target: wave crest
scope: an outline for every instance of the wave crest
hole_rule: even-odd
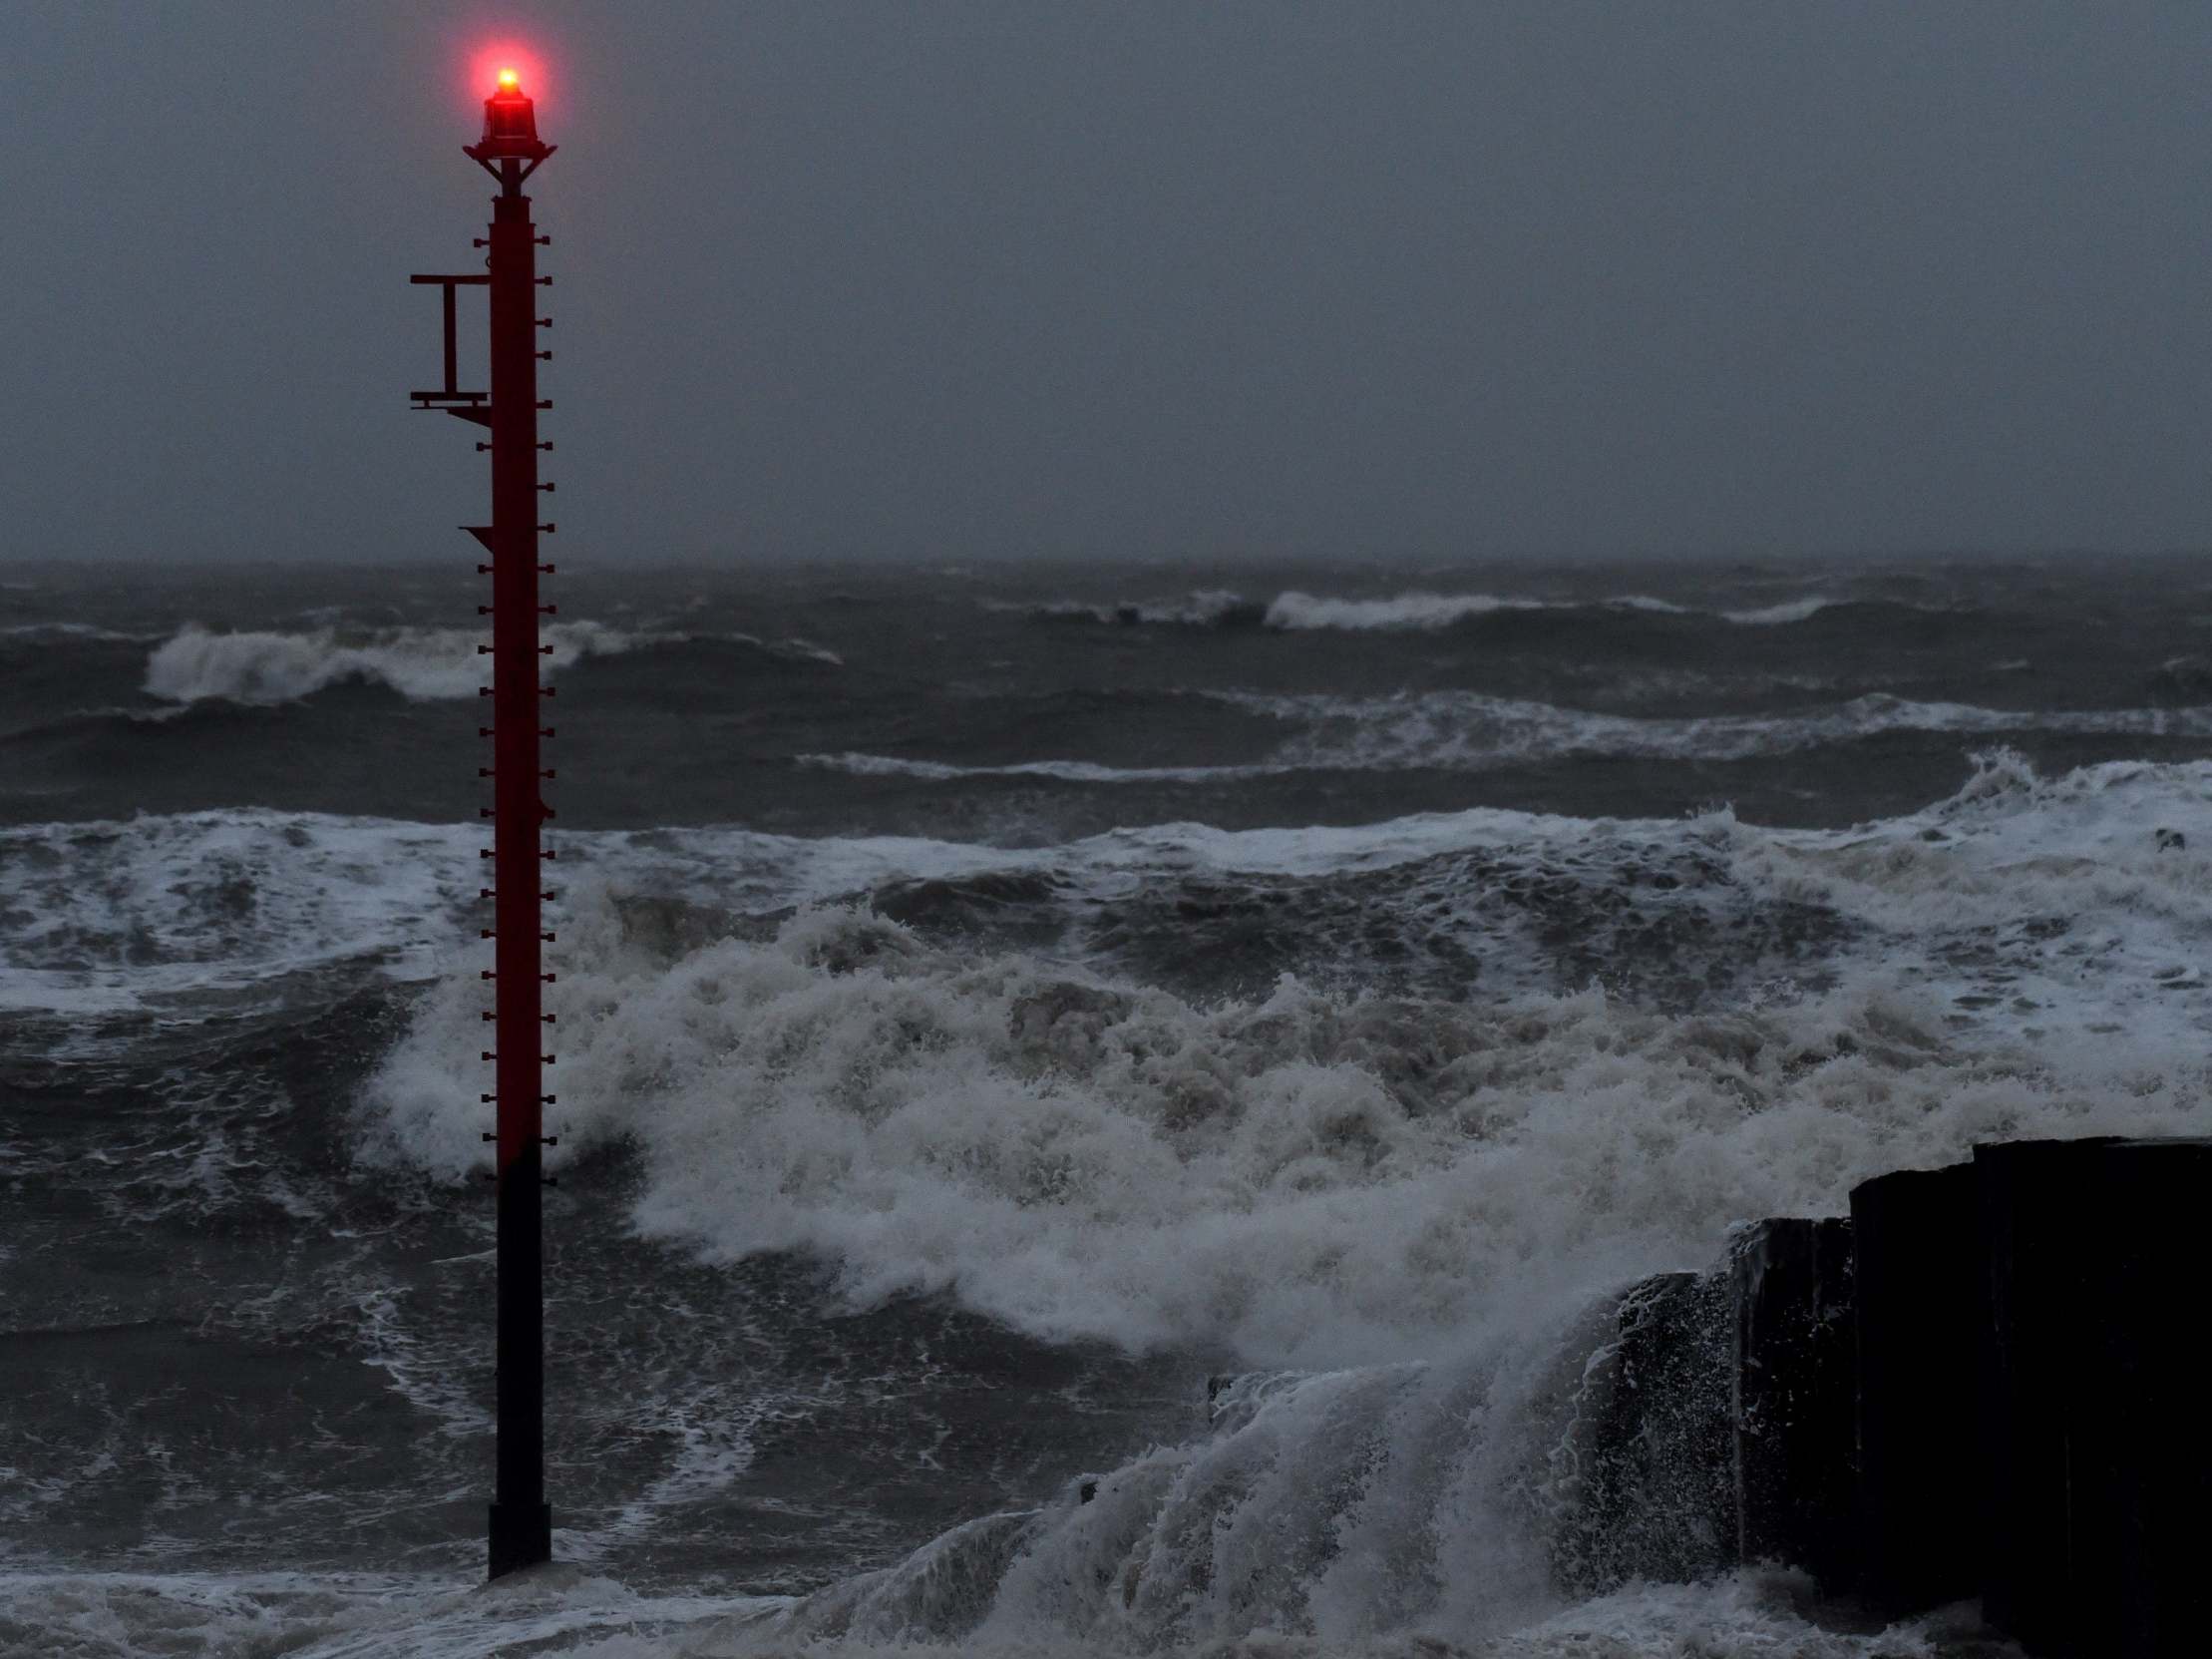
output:
[[[1031,777],[1078,784],[1215,784],[1307,771],[1476,771],[1569,757],[1725,762],[1765,758],[1904,732],[1987,738],[2029,732],[2175,737],[2212,736],[2212,705],[2099,709],[2000,709],[1871,693],[1839,703],[1778,713],[1659,717],[1610,714],[1469,691],[1432,691],[1371,697],[1214,692],[1198,694],[1285,722],[1294,732],[1263,760],[1239,764],[1133,767],[1057,758],[975,765],[854,752],[800,754],[798,765],[863,775],[943,782],[982,777]]]
[[[144,687],[150,695],[181,703],[217,699],[264,706],[299,700],[345,680],[381,684],[415,701],[473,697],[486,677],[478,647],[485,637],[480,630],[414,627],[392,628],[349,641],[332,628],[304,634],[252,630],[216,632],[190,622],[151,652]],[[553,648],[544,660],[550,671],[569,667],[585,655],[615,653],[673,636],[631,634],[591,622],[553,624],[543,630],[543,640]]]
[[[1040,622],[1088,623],[1103,625],[1157,625],[1211,627],[1257,622],[1264,617],[1264,608],[1232,590],[1198,590],[1177,600],[1101,603],[1070,599],[1032,604],[1019,604],[989,600],[982,602],[984,610],[1016,613]]]
[[[1269,607],[1265,618],[1270,627],[1287,630],[1329,629],[1397,631],[1442,629],[1473,618],[1509,611],[1532,611],[1564,608],[1554,602],[1480,594],[1446,595],[1428,592],[1409,592],[1385,599],[1348,599],[1317,596],[1290,590],[1279,596]]]
[[[1268,996],[1201,1006],[1143,984],[1072,973],[1028,954],[941,947],[865,910],[803,910],[769,940],[724,939],[668,957],[628,936],[618,907],[598,900],[567,923],[550,1007],[562,1034],[558,1157],[622,1144],[643,1166],[634,1225],[718,1260],[793,1249],[835,1262],[856,1301],[935,1291],[1046,1340],[1102,1338],[1132,1347],[1225,1345],[1249,1364],[1320,1365],[1434,1354],[1532,1304],[1555,1306],[1642,1272],[1705,1259],[1729,1221],[1769,1213],[1836,1213],[1854,1180],[1893,1167],[1941,1163],[1995,1136],[2182,1132],[2206,1123],[2205,1077],[2195,1047],[2141,1037],[2121,1054],[2101,1038],[1962,1044],[1945,1000],[1863,961],[1837,989],[1783,1007],[1684,1017],[1628,1008],[1598,992],[1497,1002],[1328,995],[1288,977]],[[475,983],[442,985],[367,1090],[390,1155],[455,1178],[480,1162]]]

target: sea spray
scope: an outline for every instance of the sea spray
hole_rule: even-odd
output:
[[[1839,1213],[1852,1182],[1884,1169],[1946,1163],[1980,1140],[2020,1135],[2201,1132],[2209,1120],[2196,998],[2184,989],[2170,1021],[2139,1020],[2123,1049],[2033,1012],[1959,1009],[1947,936],[2057,984],[2080,953],[2114,1010],[2166,994],[2117,982],[2203,925],[2204,868],[2143,833],[2140,790],[2200,790],[2196,776],[2126,766],[2044,780],[2012,756],[1992,755],[1961,794],[1910,823],[1849,835],[1762,832],[1718,818],[1699,827],[1750,891],[1852,911],[1870,934],[1842,940],[1825,986],[1700,1013],[1604,993],[1486,998],[1335,993],[1290,976],[1261,996],[1202,1000],[1024,950],[955,948],[860,906],[804,906],[772,929],[696,911],[683,927],[603,884],[578,896],[555,1006],[564,1031],[563,1156],[619,1155],[636,1173],[631,1225],[707,1264],[787,1250],[822,1261],[852,1307],[934,1294],[1048,1341],[1216,1353],[1247,1373],[1218,1400],[1214,1421],[1012,1509],[975,1515],[911,1556],[731,1631],[729,1651],[919,1643],[965,1651],[1129,1652],[1268,1638],[1345,1654],[1430,1635],[1467,1645],[1518,1630],[1533,1652],[1575,1651],[1583,1631],[1704,1618],[1720,1652],[1782,1632],[1843,1655],[1861,1640],[1805,1630],[1805,1590],[1785,1575],[1738,1574],[1694,1600],[1620,1585],[1634,1531],[1590,1512],[1583,1414],[1622,1289],[1650,1273],[1708,1264],[1732,1222],[1769,1213]],[[456,1052],[467,1043],[469,999],[434,991],[368,1093],[382,1156],[458,1180],[479,1156]],[[1367,870],[1349,831],[1328,846],[1275,847],[1277,865]],[[2080,899],[2067,929],[2008,928],[2069,891]],[[1918,924],[1920,955],[1900,962],[1893,944]]]
[[[715,1259],[794,1249],[832,1262],[855,1302],[932,1290],[1036,1336],[1147,1346],[1222,1344],[1250,1365],[1328,1365],[1430,1356],[1536,1308],[1576,1301],[1643,1272],[1704,1261],[1730,1221],[1772,1213],[1838,1214],[1853,1181],[1886,1168],[1941,1163],[1996,1135],[2180,1132],[2205,1121],[2204,1062],[2192,1047],[2115,1062],[2097,1043],[1958,1042],[1941,1006],[1873,977],[1778,1008],[1684,1019],[1625,1007],[1598,991],[1490,1005],[1324,993],[1288,978],[1264,999],[1195,1006],[1161,990],[1079,974],[1023,954],[944,950],[862,910],[805,910],[767,942],[727,939],[666,959],[625,936],[620,907],[603,897],[578,906],[550,1005],[562,1029],[561,1157],[617,1146],[639,1160],[634,1226]],[[438,987],[367,1091],[389,1154],[458,1180],[482,1159],[472,1092],[474,986]]]
[[[961,1655],[1213,1651],[1255,1659],[1682,1652],[1846,1657],[1987,1652],[1961,1618],[1847,1633],[1788,1572],[1616,1586],[1667,1515],[1587,1455],[1627,1282],[1712,1261],[1724,1222],[1766,1206],[1825,1207],[1859,1169],[1940,1159],[1980,1135],[2203,1124],[2212,906],[2199,570],[2169,563],[1352,568],[650,571],[583,560],[560,610],[632,641],[561,666],[561,738],[600,760],[562,774],[556,947],[580,1143],[550,1203],[561,1576],[513,1597],[474,1593],[489,1460],[491,1209],[479,1180],[483,946],[470,600],[437,570],[56,572],[5,598],[10,707],[0,764],[10,1355],[4,1646],[41,1654],[258,1648],[348,1655],[869,1653],[908,1639]],[[146,691],[148,655],[193,619],[281,640],[265,672],[214,649],[161,698]],[[1265,625],[1288,592],[1348,606],[1323,626]],[[937,766],[931,775],[794,764],[816,753]]]

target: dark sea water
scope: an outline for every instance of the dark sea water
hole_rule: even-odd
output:
[[[552,1490],[560,1570],[487,1592],[477,1587],[490,1468],[491,1210],[480,1172],[478,586],[464,565],[340,571],[0,568],[0,1643],[6,1655],[669,1655],[920,1647],[1009,1653],[1864,1655],[2001,1651],[1960,1608],[1885,1631],[1772,1569],[1687,1586],[1572,1581],[1574,1383],[1612,1296],[1641,1274],[1713,1261],[1733,1220],[1841,1211],[1854,1180],[2015,1134],[2211,1132],[2212,566],[2082,556],[2058,561],[1443,568],[974,568],[562,573],[552,627],[559,1188],[549,1195]]]

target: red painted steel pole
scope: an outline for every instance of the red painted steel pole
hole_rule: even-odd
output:
[[[543,1108],[550,1017],[543,1012],[543,916],[542,820],[553,815],[542,800],[541,736],[541,684],[540,602],[538,554],[539,518],[537,361],[552,354],[537,347],[535,229],[523,184],[553,151],[537,138],[534,107],[511,72],[502,72],[499,91],[486,101],[485,137],[465,151],[498,182],[485,275],[416,276],[444,287],[445,385],[413,394],[419,407],[441,409],[490,428],[493,509],[491,526],[473,530],[492,558],[478,570],[491,578],[492,658],[491,723],[480,728],[492,741],[491,764],[479,770],[493,781],[492,868],[494,967],[482,975],[493,987],[495,1044],[482,1055],[495,1065],[496,1132],[497,1248],[495,1492],[489,1518],[489,1565],[492,1578],[551,1559],[551,1511],[546,1497],[544,1415]],[[489,288],[490,394],[457,387],[453,291],[460,285]]]
[[[498,1262],[497,1353],[497,1479],[490,1531],[491,1576],[551,1558],[550,1509],[545,1497],[542,1201],[543,1068],[541,868],[540,705],[535,230],[521,186],[522,162],[507,158],[490,233],[490,298],[493,665]]]

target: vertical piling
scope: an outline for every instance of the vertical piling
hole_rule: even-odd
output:
[[[1808,1568],[1825,1589],[1845,1587],[1856,1569],[1855,1344],[1852,1229],[1849,1220],[1782,1218],[1757,1222],[1736,1235],[1728,1258],[1734,1331],[1731,1382],[1737,1555],[1742,1561],[1783,1560]]]
[[[1864,1182],[1850,1195],[1855,1253],[1860,1553],[1868,1599],[1894,1613],[1975,1596],[1981,1587],[1986,1509],[1981,1411],[1981,1372],[1988,1307],[1986,1255],[1973,1170],[1963,1165],[1931,1171],[1903,1171]]]
[[[2202,1342],[2202,1205],[2212,1178],[2212,1140],[2106,1140],[2020,1142],[1976,1148],[1992,1299],[1984,1385],[1988,1454],[1990,1559],[1983,1602],[1988,1619],[2035,1654],[2142,1659],[2202,1650],[2212,1601],[2202,1563],[2207,1511],[2212,1511],[2212,1454],[2205,1435]]]

